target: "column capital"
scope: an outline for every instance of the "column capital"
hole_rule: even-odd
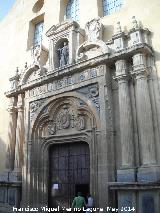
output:
[[[124,74],[116,76],[113,78],[117,81],[118,81],[119,84],[129,82],[127,81],[131,78],[129,77],[131,76]]]
[[[17,110],[17,97],[10,97],[9,99],[9,103],[7,111],[11,114],[16,112]]]
[[[113,78],[116,80],[120,83],[124,83],[129,80],[129,76],[127,66],[127,64],[126,60],[119,60],[115,62],[116,70],[116,76]]]
[[[149,76],[149,71],[147,67],[147,64],[146,55],[142,53],[138,53],[136,54],[132,57],[133,61],[133,67],[132,65],[133,70],[131,72],[132,75],[135,76],[136,79],[145,78],[147,78],[148,74]]]
[[[10,113],[8,114],[13,114],[17,112],[17,107],[15,106],[8,106],[7,111]]]
[[[116,70],[116,74],[126,74],[127,70],[127,64],[126,60],[120,59],[122,60],[118,60],[115,62]]]

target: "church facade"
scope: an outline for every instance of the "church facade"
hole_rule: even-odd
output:
[[[160,118],[159,65],[158,50],[155,46],[156,32],[151,26],[147,26],[145,18],[139,19],[136,15],[136,9],[127,14],[127,22],[125,26],[123,24],[125,9],[132,7],[132,3],[128,1],[94,1],[96,6],[93,10],[98,12],[86,20],[81,21],[85,2],[76,0],[62,1],[55,1],[59,8],[59,21],[55,20],[46,27],[50,12],[49,5],[50,0],[44,1],[30,1],[33,16],[28,28],[27,53],[30,57],[28,61],[24,61],[24,67],[17,68],[15,74],[9,78],[11,87],[5,94],[9,101],[8,140],[5,165],[7,169],[1,174],[0,183],[0,212],[9,212],[13,210],[18,211],[18,207],[25,212],[25,208],[37,208],[39,212],[44,212],[48,208],[56,208],[60,207],[60,211],[65,212],[69,208],[75,195],[80,191],[85,197],[89,192],[93,196],[97,210],[106,212],[119,211],[146,213],[158,213],[160,206]],[[92,13],[91,2],[85,5]],[[160,5],[158,1],[154,0],[155,4]],[[112,22],[112,18],[116,19],[116,23]],[[17,55],[19,50],[14,49]]]

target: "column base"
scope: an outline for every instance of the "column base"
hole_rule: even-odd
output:
[[[145,165],[147,166],[143,166],[139,168],[138,167],[137,180],[139,182],[156,182],[160,181],[160,166],[152,165],[147,165],[149,166]]]
[[[10,181],[13,182],[19,182],[20,181],[21,183],[22,179],[22,175],[21,171],[17,171],[15,170],[11,172],[10,175]]]
[[[117,182],[135,182],[136,180],[136,169],[134,168],[123,168],[118,170],[117,171]]]

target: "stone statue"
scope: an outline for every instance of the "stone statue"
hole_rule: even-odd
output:
[[[88,37],[88,41],[93,42],[98,40],[99,38],[100,40],[101,34],[102,26],[99,18],[95,19],[94,19],[88,22],[87,23],[85,29],[86,33]]]
[[[60,67],[67,65],[69,62],[69,50],[68,43],[66,42],[64,42],[63,47],[58,49],[58,53],[59,57]]]
[[[41,49],[40,45],[37,45],[33,50],[33,57],[34,63],[35,63],[39,64],[40,58]]]

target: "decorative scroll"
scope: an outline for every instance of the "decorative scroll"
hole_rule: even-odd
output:
[[[41,105],[42,107],[43,102],[44,104],[45,99],[40,99],[42,100],[38,100],[30,103],[30,120],[32,120],[35,113],[39,108]]]
[[[79,89],[78,92],[83,93],[86,97],[90,99],[96,108],[99,113],[100,109],[99,96],[98,84],[97,86],[97,84],[93,84],[95,85],[92,85]]]

